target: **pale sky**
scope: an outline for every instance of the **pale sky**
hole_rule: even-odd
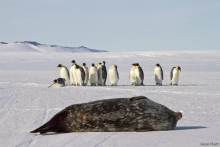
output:
[[[220,0],[131,0],[40,0],[1,0],[0,5],[0,42],[31,41],[35,41],[44,44],[68,46],[73,47],[80,46],[84,46],[95,49],[114,51],[129,51],[180,50],[220,50]]]

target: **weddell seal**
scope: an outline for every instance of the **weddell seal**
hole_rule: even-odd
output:
[[[65,108],[54,116],[46,123],[40,127],[34,130],[29,133],[38,133],[43,134],[49,132],[61,132],[65,133],[70,132],[121,132],[132,131],[141,132],[150,131],[169,130],[173,130],[176,125],[178,120],[182,118],[181,112],[175,112],[162,105],[155,102],[143,96],[137,96],[139,97],[125,98],[109,99],[80,104],[75,104]]]

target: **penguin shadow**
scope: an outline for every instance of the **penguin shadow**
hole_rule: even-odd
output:
[[[198,84],[184,84],[182,85],[177,85],[180,86],[198,86]]]
[[[204,129],[208,127],[200,126],[178,126],[180,127],[175,127],[174,131],[175,130],[189,130],[200,129]]]
[[[172,86],[170,85],[158,85],[154,84],[156,85],[145,85],[148,86],[155,86],[159,87],[168,86]]]
[[[167,86],[179,87],[186,86],[198,86],[198,84],[191,84],[177,85],[172,85],[168,84],[170,85],[144,85],[147,86],[156,86],[160,87]]]

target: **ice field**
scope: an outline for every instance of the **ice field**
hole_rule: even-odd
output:
[[[165,146],[170,147],[201,146],[205,144],[220,146],[220,51],[165,51],[161,52],[157,51],[153,52],[125,52],[119,53],[115,52],[103,53],[69,53],[55,52],[51,53],[33,52],[0,52],[0,59],[0,147],[6,147],[82,147],[124,147]],[[143,95],[156,102],[164,105],[173,110],[178,111],[183,110],[183,118],[177,124],[175,130],[167,131],[139,132],[100,132],[78,133],[53,133],[42,135],[30,134],[29,132],[37,128],[46,122],[55,114],[69,105],[103,99],[116,98],[125,98]],[[56,68],[58,64],[62,64],[70,69],[72,60],[75,60],[77,64],[81,65],[85,62],[89,68],[93,62],[96,66],[99,62],[105,61],[107,69],[113,64],[117,64],[120,79],[116,87],[109,86],[109,81],[107,78],[107,86],[92,86],[81,87],[69,86],[61,88],[52,87],[48,88],[59,75],[59,68]],[[129,74],[132,63],[139,63],[143,70],[145,75],[144,86],[130,86]],[[163,86],[156,86],[153,74],[155,66],[158,62],[162,66],[164,73],[164,77]],[[181,66],[179,86],[170,86],[170,70],[175,66]]]

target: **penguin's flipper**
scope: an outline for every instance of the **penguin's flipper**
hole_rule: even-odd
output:
[[[48,86],[48,88],[52,87],[55,83],[51,84],[53,85]]]
[[[102,66],[102,77],[104,80],[105,81],[106,81],[107,75],[107,71],[105,66]],[[104,83],[105,83],[105,82],[104,81]]]
[[[141,67],[139,66],[138,65],[139,75],[140,79],[141,77],[142,83],[140,84],[143,84],[144,78],[144,73]]]
[[[161,66],[160,67],[160,68],[162,76],[162,80],[164,80],[163,77],[163,70]]]
[[[173,69],[174,71],[175,67],[173,67],[170,74],[170,80],[172,80],[173,76]]]

